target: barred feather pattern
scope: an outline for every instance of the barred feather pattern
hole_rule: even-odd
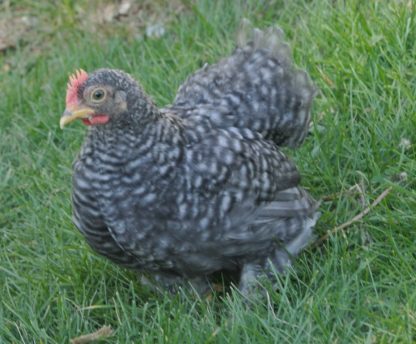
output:
[[[232,55],[211,66],[207,65],[189,77],[179,89],[172,108],[179,108],[183,114],[190,116],[197,114],[209,117],[214,125],[224,128],[234,126],[240,128],[248,128],[261,134],[266,138],[271,139],[280,146],[297,147],[303,142],[309,129],[311,104],[316,93],[316,89],[306,72],[302,70],[297,70],[293,65],[290,48],[284,40],[282,30],[274,26],[264,31],[254,28],[245,20],[238,34],[238,46]]]
[[[310,120],[310,109],[315,90],[307,74],[293,67],[289,49],[279,29],[273,28],[263,31],[250,28],[241,30],[238,39],[239,46],[231,56],[212,66],[205,67],[189,78],[180,89],[173,105],[159,110],[131,77],[120,71],[104,69],[89,74],[87,82],[79,86],[76,100],[84,102],[84,92],[94,85],[105,86],[113,100],[96,109],[112,117],[107,124],[90,127],[82,149],[73,166],[73,221],[94,250],[118,264],[139,271],[147,271],[167,285],[183,280],[197,281],[202,290],[212,274],[223,270],[240,273],[240,291],[247,292],[260,271],[283,270],[311,239],[313,228],[319,216],[317,203],[300,185],[300,176],[293,162],[282,153],[279,146],[297,147],[305,139]]]
[[[266,265],[266,260],[280,252],[286,252],[291,244],[293,255],[308,242],[314,222],[316,204],[303,189],[298,187],[299,175],[293,163],[271,142],[265,141],[260,134],[250,130],[233,127],[226,129],[217,128],[204,116],[183,119],[176,114],[167,111],[151,115],[152,119],[137,126],[106,129],[99,127],[91,127],[81,153],[74,165],[73,191],[74,221],[93,249],[116,263],[136,270],[153,272],[162,275],[189,278],[208,275],[221,270],[240,271],[244,265],[254,260]],[[294,242],[304,236],[301,243]]]

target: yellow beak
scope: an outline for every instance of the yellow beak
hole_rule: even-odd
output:
[[[60,120],[60,128],[63,129],[65,125],[77,119],[87,118],[95,112],[94,110],[88,107],[80,107],[74,106],[76,107],[68,107],[64,112]]]

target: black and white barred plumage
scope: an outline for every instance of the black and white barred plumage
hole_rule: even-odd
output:
[[[200,70],[181,87],[173,105],[159,110],[133,79],[124,72],[104,69],[94,72],[78,85],[76,109],[89,109],[88,121],[104,114],[106,123],[91,126],[81,152],[74,164],[73,185],[74,222],[93,249],[120,265],[153,274],[157,280],[168,286],[190,281],[201,293],[208,287],[211,275],[222,270],[240,274],[240,289],[246,293],[259,273],[270,271],[270,263],[280,272],[308,242],[317,218],[317,203],[299,186],[300,176],[295,166],[279,149],[277,144],[295,146],[302,142],[308,129],[310,105],[315,91],[306,73],[294,70],[286,44],[281,42],[281,32],[277,29],[270,29],[264,33],[256,29],[251,39],[239,37],[240,46],[232,56],[215,65]],[[98,99],[97,89],[105,94],[104,99]]]
[[[309,77],[305,71],[295,69],[292,63],[291,51],[287,43],[283,39],[283,31],[273,26],[264,32],[258,29],[252,29],[248,21],[244,21],[237,37],[238,46],[232,55],[211,66],[206,65],[188,78],[184,84],[180,87],[173,106],[192,112],[208,116],[215,125],[224,128],[234,126],[240,128],[248,128],[262,134],[264,138],[272,140],[280,146],[297,147],[302,143],[308,132],[310,120],[310,109],[316,90]]]

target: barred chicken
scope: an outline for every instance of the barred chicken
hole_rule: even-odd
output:
[[[260,276],[272,276],[273,271],[282,272],[311,239],[313,228],[318,217],[317,204],[300,185],[300,176],[296,167],[279,148],[283,146],[296,147],[302,143],[308,131],[311,105],[316,90],[307,74],[293,67],[289,48],[280,29],[272,28],[262,31],[245,25],[238,34],[238,46],[230,56],[211,66],[205,66],[187,79],[180,88],[173,104],[161,109],[157,107],[133,78],[120,70],[101,69],[89,74],[81,70],[72,76],[68,84],[65,111],[60,121],[61,128],[79,118],[89,127],[84,144],[73,166],[73,221],[93,250],[118,264],[148,274],[154,282],[170,290],[189,284],[201,294],[209,289],[214,275],[218,273],[229,273],[238,276],[238,288],[247,294]]]

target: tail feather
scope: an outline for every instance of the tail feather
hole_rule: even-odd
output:
[[[247,128],[259,132],[265,137],[273,140],[280,146],[296,147],[302,143],[309,129],[311,104],[316,93],[316,89],[307,73],[294,67],[291,49],[284,39],[283,31],[276,27],[271,27],[263,31],[252,27],[248,21],[243,21],[237,36],[237,47],[232,55],[211,66],[205,66],[187,79],[180,88],[172,108],[181,108],[180,113],[184,116],[208,116],[214,125],[225,128],[233,126]]]
[[[292,65],[292,56],[291,49],[288,43],[284,41],[284,33],[282,29],[278,27],[270,27],[264,31],[253,27],[250,21],[243,19],[240,25],[240,28],[237,35],[237,46],[240,48],[244,48],[247,46],[254,50],[265,49],[269,50],[272,56],[277,59],[282,66],[289,67]]]

